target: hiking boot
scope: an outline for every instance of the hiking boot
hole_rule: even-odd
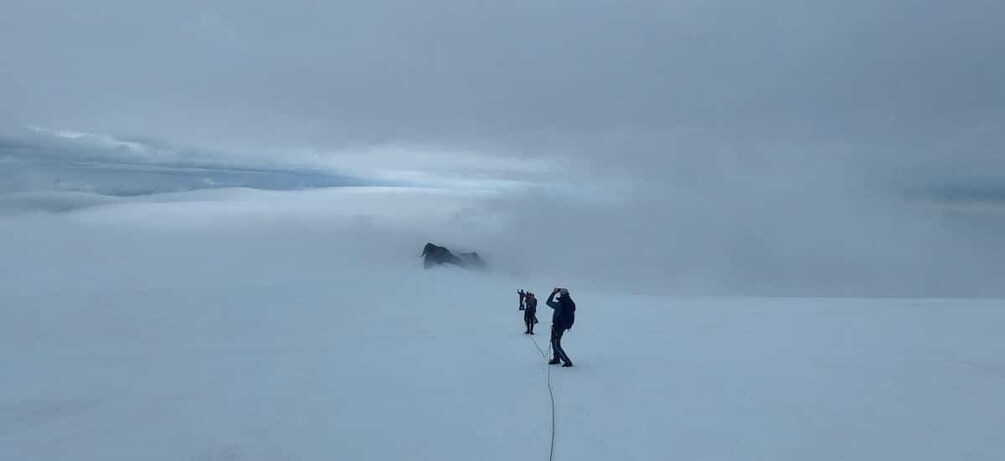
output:
[[[549,365],[559,364],[560,362],[560,360],[558,359],[553,359],[548,362]]]
[[[567,362],[563,364],[562,367],[571,367],[573,366],[572,362]]]

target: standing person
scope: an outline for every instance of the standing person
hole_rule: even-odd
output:
[[[554,310],[551,334],[551,343],[553,351],[553,357],[549,364],[557,364],[561,361],[564,367],[569,367],[574,366],[561,345],[561,339],[565,331],[571,329],[574,322],[574,317],[576,305],[569,294],[568,290],[564,288],[554,288],[547,300],[546,304]],[[556,295],[559,295],[556,301]]]
[[[526,293],[525,291],[521,289],[522,290],[518,290],[519,300],[519,310],[521,311],[525,310],[525,303]]]
[[[524,321],[526,325],[526,329],[525,334],[534,334],[534,324],[537,323],[536,313],[537,301],[536,296],[531,292],[527,292],[525,295],[524,307],[525,305],[524,317]]]

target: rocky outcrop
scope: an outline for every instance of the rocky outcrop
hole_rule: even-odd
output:
[[[422,253],[423,262],[426,269],[436,266],[446,264],[450,264],[469,269],[482,269],[486,265],[477,252],[470,252],[454,254],[446,248],[427,242]]]

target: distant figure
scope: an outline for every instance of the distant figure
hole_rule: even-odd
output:
[[[552,364],[557,364],[564,361],[563,367],[569,367],[574,366],[561,345],[561,339],[565,331],[572,328],[575,318],[575,312],[576,306],[567,289],[563,288],[554,288],[547,300],[546,304],[554,310],[551,334],[551,343],[553,351],[553,358],[547,363]],[[556,295],[559,295],[556,301]]]
[[[525,291],[521,289],[522,290],[518,290],[519,300],[519,310],[521,311],[525,310],[525,301],[526,293]]]
[[[526,325],[526,329],[525,334],[534,335],[534,325],[539,322],[536,317],[537,299],[533,292],[528,292],[525,294],[524,307],[525,305],[524,314],[524,321]]]

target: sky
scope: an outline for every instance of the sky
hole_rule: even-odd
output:
[[[85,181],[101,182],[126,170],[133,180],[76,189],[122,196],[150,191],[140,186],[164,179],[136,168],[217,168],[211,186],[246,184],[265,189],[367,184],[499,192],[465,217],[503,223],[497,231],[467,239],[514,267],[542,267],[641,290],[812,295],[924,295],[981,296],[1003,294],[1005,198],[1005,37],[1000,24],[1005,5],[998,1],[715,1],[475,1],[269,2],[255,1],[97,2],[0,0],[0,141],[4,141],[0,193],[50,187],[56,170],[85,162],[115,163],[116,173],[87,171]]]

